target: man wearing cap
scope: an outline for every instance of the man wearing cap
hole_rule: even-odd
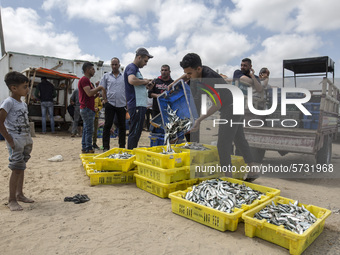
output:
[[[125,89],[125,93],[127,102],[127,106],[130,117],[130,121],[128,141],[128,149],[132,149],[137,147],[142,131],[145,117],[147,102],[148,95],[147,90],[151,84],[151,79],[144,79],[142,75],[139,70],[139,68],[143,68],[147,63],[150,58],[154,57],[144,48],[137,49],[134,61],[130,64],[126,66],[124,74]]]

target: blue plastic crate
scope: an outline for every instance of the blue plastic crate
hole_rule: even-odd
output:
[[[318,111],[311,111],[309,112],[313,115],[304,115],[303,113],[303,119],[306,119],[319,120],[319,116],[320,112]]]
[[[311,119],[302,119],[303,127],[305,129],[311,129],[311,125],[313,120]]]
[[[173,87],[170,91],[166,91],[161,94],[157,99],[159,107],[162,120],[162,126],[167,126],[165,125],[169,122],[168,117],[167,110],[168,104],[173,111],[177,110],[176,115],[182,119],[189,118],[194,124],[194,120],[198,117],[197,111],[190,89],[189,85],[182,80],[179,80]],[[179,138],[183,138],[185,134],[178,134],[177,137]]]
[[[150,147],[159,146],[164,145],[164,135],[160,134],[160,135],[151,134],[153,135],[149,136],[150,140]]]
[[[315,130],[318,129],[318,121],[312,121],[311,124],[311,128],[309,128]]]
[[[304,105],[307,110],[311,112],[318,112],[320,109],[320,103],[312,103],[308,102],[310,103],[305,103]]]

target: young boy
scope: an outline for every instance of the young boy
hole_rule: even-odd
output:
[[[14,71],[6,74],[5,78],[5,82],[11,92],[11,96],[6,99],[0,106],[0,132],[6,140],[9,153],[9,167],[12,171],[9,183],[9,201],[8,206],[11,211],[19,211],[23,209],[18,201],[26,203],[33,203],[33,200],[24,196],[23,191],[24,171],[26,168],[26,162],[29,160],[32,149],[33,142],[30,134],[30,130],[28,118],[28,109],[26,103],[21,101],[21,97],[27,95],[29,91],[28,82],[29,82],[28,78],[19,72]]]

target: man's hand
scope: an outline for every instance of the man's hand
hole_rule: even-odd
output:
[[[190,132],[197,132],[199,129],[200,125],[200,121],[201,122],[198,118],[195,122],[194,126],[190,129]]]

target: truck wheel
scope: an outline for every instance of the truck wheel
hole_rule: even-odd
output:
[[[250,147],[250,150],[252,154],[254,161],[258,163],[262,163],[265,153],[265,150],[263,149],[258,148]]]
[[[325,136],[324,139],[323,147],[317,152],[316,159],[317,164],[330,164],[332,155],[332,138],[329,136]]]

